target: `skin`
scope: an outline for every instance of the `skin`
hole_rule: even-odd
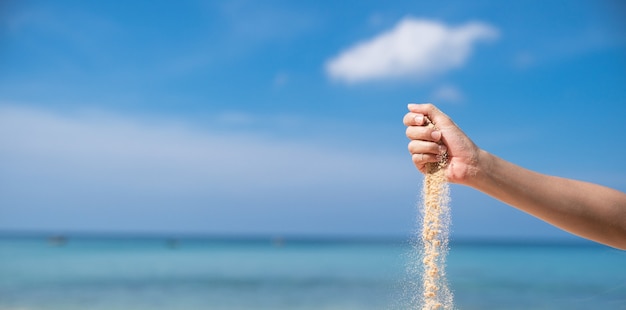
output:
[[[407,126],[406,135],[410,140],[408,148],[417,169],[425,174],[425,163],[440,161],[441,155],[447,152],[448,160],[446,175],[448,182],[470,186],[503,202],[573,234],[619,249],[626,250],[626,194],[610,188],[591,183],[541,174],[510,163],[481,149],[445,114],[432,104],[408,104],[409,113],[404,116],[403,122]]]

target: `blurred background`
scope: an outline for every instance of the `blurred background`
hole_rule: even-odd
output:
[[[203,251],[226,239],[246,243],[236,254],[255,259],[265,254],[249,249],[249,242],[268,251],[288,245],[290,240],[308,241],[306,266],[322,261],[340,264],[335,270],[344,270],[360,257],[370,257],[371,264],[347,273],[345,280],[366,270],[393,278],[403,273],[405,246],[388,245],[409,240],[415,229],[421,177],[410,162],[402,118],[409,102],[432,102],[449,115],[481,148],[522,166],[548,174],[589,181],[626,191],[626,122],[626,5],[620,1],[177,1],[9,1],[0,1],[0,232],[3,238],[0,291],[0,306],[8,309],[135,308],[146,306],[123,293],[159,282],[150,276],[172,270],[201,296],[206,281],[226,265],[202,265],[212,256]],[[502,243],[587,243],[469,188],[452,185],[452,243],[483,241]],[[120,275],[137,269],[143,282],[122,279],[107,287],[100,277],[93,292],[108,291],[112,296],[81,292],[86,283],[65,287],[59,284],[57,274],[86,276],[78,266],[112,266],[104,252],[119,258]],[[308,304],[294,292],[290,304],[270,289],[261,302],[241,292],[236,284],[231,296],[248,296],[251,304],[236,304],[233,300],[205,304],[201,297],[194,305],[167,304],[163,307],[218,309],[253,308],[306,308]],[[364,301],[363,296],[382,296],[384,289],[363,289],[348,280],[342,288],[354,293],[326,293],[329,281],[302,284],[320,288],[319,296],[339,296],[325,306],[318,304],[312,309],[363,309],[385,305]],[[179,261],[158,257],[129,263],[126,249],[182,249],[190,237],[195,251]],[[590,301],[611,300],[605,307],[624,306],[624,299],[606,299],[605,290],[623,296],[624,265],[606,263],[609,273],[622,279],[604,288],[602,275]],[[378,250],[359,248],[333,260],[335,252],[313,251],[320,240],[351,244],[375,243]],[[466,309],[497,308],[492,304],[471,304],[473,291],[459,291]],[[188,279],[180,266],[206,268],[206,278]],[[276,275],[244,283],[256,293]],[[101,249],[93,265],[79,257],[90,250]],[[57,265],[29,259],[50,257],[61,254]],[[227,254],[222,261],[236,270],[243,268]],[[624,263],[622,252],[598,253]],[[165,285],[146,295],[154,297],[169,291]],[[339,302],[341,296],[352,296],[363,303]],[[51,302],[75,288],[76,296]],[[260,263],[249,270],[275,270]],[[50,252],[67,243],[64,252]],[[267,261],[293,260],[282,256]],[[450,267],[456,258],[453,245]],[[106,238],[127,241],[107,243]]]

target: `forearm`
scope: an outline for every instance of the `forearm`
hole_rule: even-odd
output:
[[[589,183],[545,175],[528,170],[501,159],[481,150],[477,173],[467,185],[475,188],[501,201],[517,208],[571,233],[617,248],[626,249],[626,194],[601,186]]]

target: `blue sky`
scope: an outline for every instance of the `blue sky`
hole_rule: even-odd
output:
[[[626,150],[624,117],[626,113],[626,6],[616,1],[412,1],[114,1],[4,1],[0,7],[0,229],[7,231],[174,233],[195,234],[354,236],[407,236],[415,229],[416,203],[419,196],[421,176],[412,166],[401,120],[408,102],[433,102],[453,118],[479,146],[510,161],[541,172],[590,181],[626,191]],[[452,186],[453,238],[570,238],[567,234],[469,188]]]

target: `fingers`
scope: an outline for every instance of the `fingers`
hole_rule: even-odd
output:
[[[411,140],[408,145],[408,149],[411,154],[431,154],[435,156],[444,154],[447,150],[447,146],[433,142],[420,140]]]
[[[419,113],[415,113],[409,112],[404,117],[403,121],[405,126],[420,126],[427,125],[428,123],[423,114]]]
[[[439,141],[441,138],[441,132],[437,130],[431,126],[425,126],[430,124],[429,120],[423,114],[410,112],[405,115],[403,121],[407,127],[406,134],[409,139],[416,139],[434,141]]]
[[[409,139],[414,140],[421,140],[438,142],[441,138],[441,132],[433,127],[429,126],[408,126],[406,130],[406,135]]]
[[[437,121],[445,121],[448,117],[439,111],[434,105],[428,104],[409,104],[408,108],[411,111],[405,115],[403,121],[407,127],[406,132],[406,136],[411,140],[408,145],[408,149],[412,156],[412,160],[417,168],[423,172],[427,163],[441,162],[443,156],[447,151],[447,147],[441,143],[442,136],[441,131],[434,126],[429,126],[431,122],[436,124]]]
[[[441,145],[434,142],[425,141],[419,140],[412,140],[408,146],[409,151],[412,155],[412,160],[415,165],[420,171],[425,172],[424,168],[427,163],[433,163],[440,162],[447,151],[446,145]]]
[[[411,113],[415,114],[419,114],[427,116],[435,125],[439,124],[446,125],[451,122],[448,116],[442,112],[435,106],[429,103],[423,104],[417,104],[411,103],[413,104],[408,104],[408,108]]]
[[[429,154],[425,154],[421,153],[423,154],[413,154],[412,156],[412,160],[415,166],[421,171],[425,164],[430,163],[435,163],[439,162],[439,159],[437,159],[437,155]]]

